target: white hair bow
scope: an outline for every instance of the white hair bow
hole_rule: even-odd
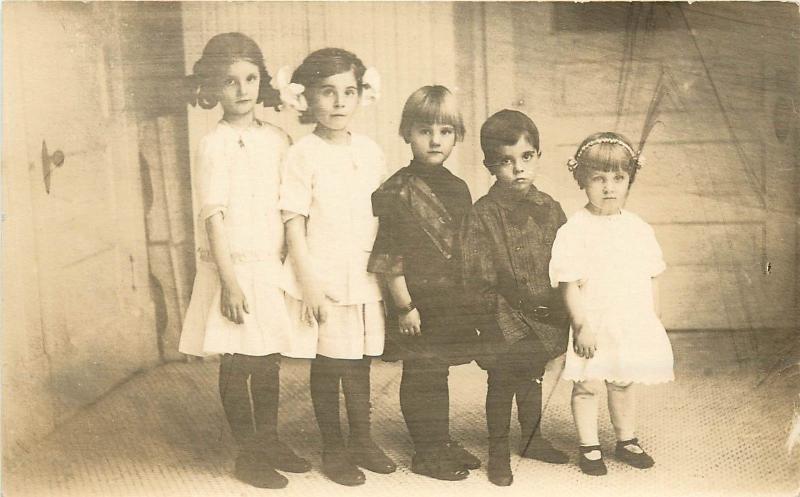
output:
[[[303,95],[305,88],[302,84],[291,82],[291,73],[288,67],[284,66],[279,69],[275,78],[276,88],[279,92],[282,105],[293,109],[299,112],[307,111],[308,105],[305,96]]]
[[[375,102],[380,98],[381,82],[381,78],[379,73],[375,67],[368,67],[366,70],[362,78],[362,99],[361,101],[363,106],[368,106]]]

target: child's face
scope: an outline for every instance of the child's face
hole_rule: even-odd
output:
[[[223,78],[218,98],[223,108],[225,116],[231,117],[236,116],[243,116],[252,112],[259,95],[260,79],[260,72],[258,66],[245,60],[238,60],[229,66]]]
[[[622,171],[611,171],[607,172],[599,171],[592,171],[588,177],[584,188],[589,201],[591,211],[598,215],[611,215],[619,213],[620,209],[623,207],[628,194],[630,181],[628,172]]]
[[[508,146],[502,146],[498,148],[495,161],[491,164],[486,164],[497,179],[498,184],[502,187],[521,193],[527,193],[535,180],[538,167],[539,152],[531,145],[526,137],[522,134],[516,144]]]
[[[429,166],[440,166],[445,162],[451,153],[455,145],[456,137],[455,129],[452,125],[436,123],[432,124],[420,123],[415,123],[411,126],[407,140],[411,147],[414,160],[419,163]]]
[[[323,79],[306,91],[309,108],[318,124],[326,128],[337,131],[346,129],[356,109],[360,99],[358,89],[358,85],[353,71],[347,71]]]

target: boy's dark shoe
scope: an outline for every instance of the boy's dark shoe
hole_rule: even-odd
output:
[[[365,475],[350,459],[346,451],[339,449],[323,450],[322,461],[322,471],[325,476],[336,483],[346,486],[357,486],[365,483]]]
[[[489,481],[495,485],[500,486],[510,486],[513,482],[513,474],[510,465],[510,458],[504,459],[495,457],[495,458],[490,457],[489,460],[487,470]]]
[[[360,467],[379,474],[388,474],[393,473],[396,469],[396,465],[372,439],[368,439],[358,442],[351,441],[348,450],[351,459],[353,463]]]
[[[601,446],[597,445],[595,446],[579,446],[579,467],[584,473],[593,476],[601,476],[607,474],[607,468],[603,460],[601,452],[601,457],[596,460],[588,459],[585,454],[596,450],[601,451]]]
[[[496,439],[490,439],[489,444],[489,458],[487,468],[488,477],[491,483],[498,486],[510,486],[513,482],[513,475],[510,465],[510,452],[508,438],[504,437]]]
[[[269,463],[266,459],[254,453],[245,453],[238,456],[236,460],[234,474],[236,478],[243,482],[258,488],[273,489],[278,489],[285,488],[288,484],[288,479],[276,471]]]
[[[617,442],[616,446],[615,455],[617,459],[639,469],[646,469],[651,467],[655,464],[653,458],[643,451],[636,438],[630,439],[630,440]],[[627,446],[634,446],[639,448],[642,452],[635,452],[628,449]]]
[[[452,458],[450,449],[446,446],[435,449],[424,451],[417,451],[413,456],[411,469],[414,473],[440,480],[451,481],[457,481],[465,479],[469,474],[469,470],[464,467],[461,461]]]
[[[523,445],[519,454],[523,457],[537,460],[553,464],[564,464],[570,461],[567,454],[557,449],[546,439],[537,435],[528,440],[523,440]]]
[[[482,462],[477,457],[468,451],[458,442],[454,440],[450,440],[447,444],[447,448],[451,459],[461,464],[465,469],[472,470],[480,468]]]

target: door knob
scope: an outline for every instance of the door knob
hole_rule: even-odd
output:
[[[51,178],[50,177],[54,169],[62,166],[65,160],[65,154],[60,150],[54,151],[52,155],[50,155],[45,141],[43,139],[42,150],[42,166],[43,176],[46,192],[50,193]]]

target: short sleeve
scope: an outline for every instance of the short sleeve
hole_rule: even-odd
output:
[[[297,215],[308,216],[312,200],[313,166],[305,158],[304,154],[294,145],[288,151],[283,166],[282,180],[280,188],[279,201],[279,208],[282,212],[284,223]]]
[[[382,216],[380,218],[378,231],[368,264],[368,272],[375,273],[380,273],[390,275],[400,275],[404,274],[404,263],[403,256],[397,250],[399,243],[397,231],[397,221],[389,216]]]
[[[655,277],[665,271],[666,265],[661,248],[658,242],[653,229],[650,225],[645,224],[645,228],[643,234],[642,246],[644,249],[642,252],[645,264],[645,270],[648,276]]]
[[[208,137],[201,142],[198,153],[197,161],[198,183],[198,202],[200,206],[199,221],[204,221],[218,212],[225,213],[229,205],[230,178],[229,161],[225,160],[224,149],[221,143]]]
[[[558,287],[560,282],[572,282],[582,280],[586,278],[586,262],[583,256],[583,241],[580,236],[579,230],[575,229],[575,226],[568,223],[562,226],[558,231],[553,245],[549,270],[550,282],[552,287]]]

